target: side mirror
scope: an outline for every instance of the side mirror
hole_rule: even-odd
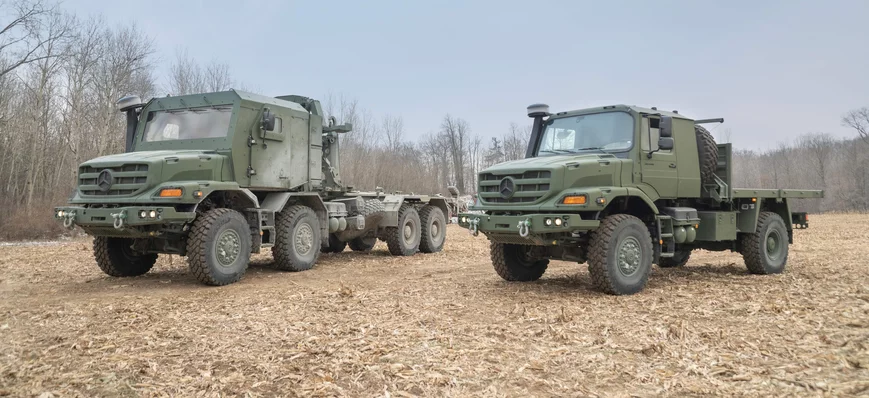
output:
[[[660,137],[658,141],[658,145],[659,149],[665,150],[669,150],[673,149],[674,145],[674,139],[671,137]]]
[[[275,115],[267,108],[263,109],[262,122],[262,128],[266,131],[273,131],[275,127]]]
[[[668,116],[661,116],[659,124],[659,137],[672,137],[673,132],[672,121],[672,117]]]

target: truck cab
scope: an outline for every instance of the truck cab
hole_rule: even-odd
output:
[[[343,184],[340,175],[340,134],[351,132],[352,126],[324,116],[319,101],[295,95],[272,98],[240,91],[230,91],[158,98],[143,103],[138,97],[125,97],[118,102],[118,109],[127,116],[126,153],[100,157],[80,164],[76,188],[66,205],[54,209],[56,218],[70,228],[77,226],[94,237],[95,259],[102,270],[111,276],[135,276],[149,271],[159,253],[186,255],[194,275],[203,283],[221,286],[241,279],[251,254],[270,247],[279,268],[292,271],[310,270],[322,252],[339,252],[349,245],[355,251],[371,250],[378,238],[387,241],[391,254],[400,255],[440,251],[445,239],[445,220],[450,211],[445,197],[424,195],[389,195],[382,192],[359,192]]]
[[[587,262],[600,289],[612,294],[630,294],[642,290],[653,262],[663,267],[685,265],[692,249],[745,251],[744,237],[753,237],[761,219],[776,219],[780,249],[792,241],[792,215],[786,199],[823,196],[821,191],[757,190],[734,189],[731,184],[730,144],[718,145],[702,124],[724,121],[720,119],[693,120],[678,113],[624,105],[613,105],[551,114],[547,105],[536,104],[528,107],[528,114],[534,121],[525,159],[501,163],[480,172],[477,197],[473,212],[459,215],[460,224],[475,234],[484,233],[492,242],[492,258],[499,275],[508,280],[534,280],[542,275],[551,258]],[[759,273],[777,273],[784,268],[783,258],[750,267]],[[622,229],[629,229],[633,235],[628,246],[612,232],[622,233]],[[618,250],[610,251],[611,245],[619,246]]]

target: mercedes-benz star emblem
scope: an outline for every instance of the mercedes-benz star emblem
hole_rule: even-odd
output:
[[[514,180],[510,177],[506,177],[502,179],[499,185],[499,193],[503,199],[507,199],[511,198],[514,194],[515,190]]]
[[[101,171],[97,178],[96,182],[98,186],[102,192],[108,192],[113,184],[113,177],[110,169],[106,169]]]

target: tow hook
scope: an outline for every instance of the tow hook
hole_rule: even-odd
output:
[[[113,224],[115,229],[122,230],[124,227],[124,223],[126,218],[127,218],[126,212],[127,211],[123,210],[121,212],[117,213],[112,213],[111,215],[114,220]]]
[[[518,223],[519,234],[522,238],[527,237],[530,233],[531,219],[527,219]]]
[[[63,223],[64,227],[66,228],[70,228],[73,226],[75,219],[76,214],[75,211],[71,211],[67,213],[65,213],[65,217]]]
[[[474,236],[478,236],[479,234],[478,226],[479,222],[479,218],[475,218],[468,221],[469,223],[469,232]]]

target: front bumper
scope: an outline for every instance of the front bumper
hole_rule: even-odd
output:
[[[170,206],[160,206],[134,205],[130,206],[111,208],[88,208],[76,206],[63,206],[54,208],[54,217],[59,221],[63,222],[65,226],[70,227],[77,225],[86,228],[108,228],[121,229],[128,227],[159,225],[192,221],[195,217],[195,212],[180,212]],[[140,213],[145,212],[145,217]]]
[[[584,220],[577,214],[553,214],[549,213],[539,214],[509,215],[494,215],[467,213],[460,213],[459,218],[459,225],[472,231],[476,230],[485,234],[524,234],[526,227],[528,235],[541,235],[557,233],[580,232],[596,229],[601,223],[597,220]],[[555,219],[561,219],[561,225],[556,224]],[[548,225],[546,219],[552,220]],[[520,228],[520,223],[525,226]]]

